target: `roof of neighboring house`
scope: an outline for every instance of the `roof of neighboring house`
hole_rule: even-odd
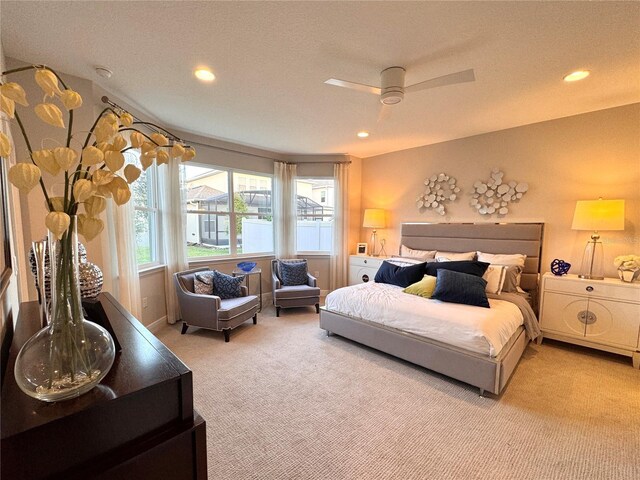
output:
[[[225,193],[221,191],[205,185],[197,185],[199,186],[190,187],[186,193],[187,201],[192,201],[205,200],[210,198]]]

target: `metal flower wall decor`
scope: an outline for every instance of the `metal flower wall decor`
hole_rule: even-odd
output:
[[[431,175],[432,176],[424,181],[425,189],[424,193],[417,197],[416,201],[416,205],[420,212],[430,209],[443,216],[445,215],[445,203],[455,201],[460,190],[456,183],[456,179],[444,173]]]
[[[503,179],[505,173],[494,167],[488,181],[476,181],[470,202],[471,206],[476,209],[479,214],[484,215],[496,214],[503,217],[509,213],[509,204],[520,200],[528,190],[529,186],[524,182],[511,181],[507,182]]]

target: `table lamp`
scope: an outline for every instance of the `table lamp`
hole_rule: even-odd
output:
[[[364,215],[363,228],[372,228],[373,230],[371,238],[372,246],[372,256],[379,256],[376,253],[377,228],[385,228],[385,211],[382,209],[365,209]]]
[[[574,214],[572,226],[572,230],[588,230],[593,231],[590,239],[587,243],[584,252],[579,276],[580,278],[597,280],[604,279],[603,260],[603,247],[598,231],[624,230],[624,200],[593,200],[577,201]]]

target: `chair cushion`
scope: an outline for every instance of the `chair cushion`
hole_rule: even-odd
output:
[[[248,296],[221,300],[219,309],[218,310],[218,316],[219,320],[230,320],[259,306],[259,300],[257,296],[253,295]]]
[[[279,276],[284,286],[291,286],[306,285],[308,281],[307,273],[308,273],[306,260],[298,260],[286,261],[278,260],[278,270]]]
[[[214,284],[213,279],[214,273],[211,271],[197,272],[194,277],[194,293],[199,294],[204,294],[213,295],[214,291]]]
[[[233,277],[233,276],[225,274],[214,269],[213,273],[214,293],[222,299],[230,299],[240,297],[242,293],[241,290],[241,286],[244,280],[244,276]]]
[[[320,296],[320,287],[311,287],[307,285],[299,285],[297,286],[284,286],[279,289],[275,290],[275,298],[280,299],[311,298]]]

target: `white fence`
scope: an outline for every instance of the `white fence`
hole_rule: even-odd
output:
[[[324,222],[298,220],[296,232],[297,238],[297,250],[302,252],[307,251],[332,251],[333,222],[323,221]],[[274,246],[273,221],[242,217],[242,253],[274,252]],[[198,215],[187,215],[187,242],[200,243]]]

